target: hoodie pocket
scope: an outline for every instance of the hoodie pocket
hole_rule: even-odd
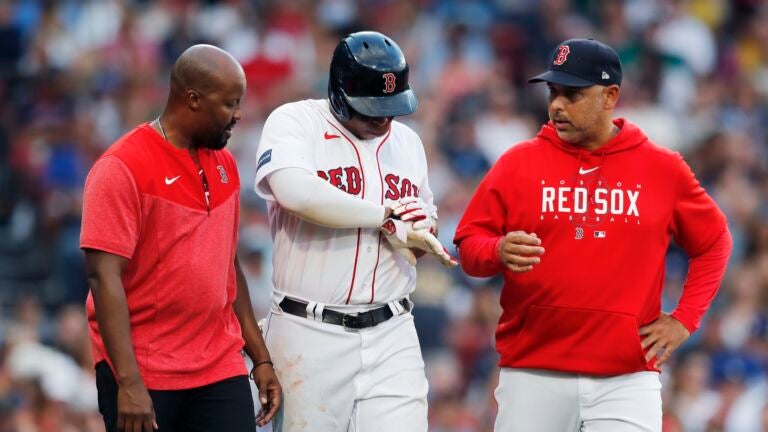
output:
[[[521,332],[511,347],[511,361],[515,367],[538,368],[596,375],[615,375],[645,370],[649,369],[645,360],[638,332],[638,325],[634,316],[627,314],[594,310],[532,305],[527,311]]]

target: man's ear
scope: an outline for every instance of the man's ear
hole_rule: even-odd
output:
[[[188,105],[192,111],[196,111],[200,109],[201,96],[196,90],[190,89],[186,91],[186,97]]]
[[[620,89],[618,85],[611,85],[603,89],[604,99],[604,109],[609,110],[613,110],[617,104],[620,94]]]

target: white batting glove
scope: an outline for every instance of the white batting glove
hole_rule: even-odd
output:
[[[430,215],[426,203],[417,197],[405,197],[395,202],[390,205],[391,213],[390,217],[400,221],[413,223],[416,230],[427,229],[434,225]]]
[[[440,263],[447,267],[454,267],[459,263],[452,257],[435,236],[426,229],[414,229],[414,223],[405,222],[389,218],[385,221],[381,228],[387,239],[396,250],[401,249],[417,248],[431,254],[437,258]]]

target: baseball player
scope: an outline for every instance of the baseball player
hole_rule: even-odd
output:
[[[284,408],[275,418],[275,430],[287,432],[302,431],[427,431],[427,382],[408,295],[415,289],[415,254],[429,253],[448,266],[457,265],[432,234],[437,215],[427,177],[427,163],[420,139],[411,129],[392,118],[415,112],[418,100],[408,83],[408,66],[398,45],[386,36],[372,31],[351,34],[338,44],[332,56],[327,100],[305,100],[280,106],[267,119],[259,146],[255,186],[257,193],[268,201],[271,230],[274,243],[274,301],[265,326],[265,338],[284,389]]]
[[[707,194],[681,156],[651,142],[639,128],[628,120],[611,117],[619,96],[622,74],[619,58],[612,48],[591,39],[572,39],[559,44],[550,61],[548,70],[530,81],[548,83],[550,120],[535,138],[510,148],[498,161],[479,186],[458,227],[454,241],[459,248],[463,270],[473,276],[489,276],[502,273],[505,281],[501,296],[503,311],[495,334],[501,369],[496,395],[499,408],[495,431],[578,432],[660,432],[662,417],[659,368],[696,328],[719,287],[732,246],[724,215]],[[690,255],[688,279],[678,305],[670,315],[661,313],[660,299],[664,281],[665,253],[671,238]]]

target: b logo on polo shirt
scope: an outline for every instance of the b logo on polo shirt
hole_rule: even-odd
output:
[[[224,168],[222,165],[218,165],[217,168],[221,178],[221,182],[224,183],[228,183],[228,177]]]

